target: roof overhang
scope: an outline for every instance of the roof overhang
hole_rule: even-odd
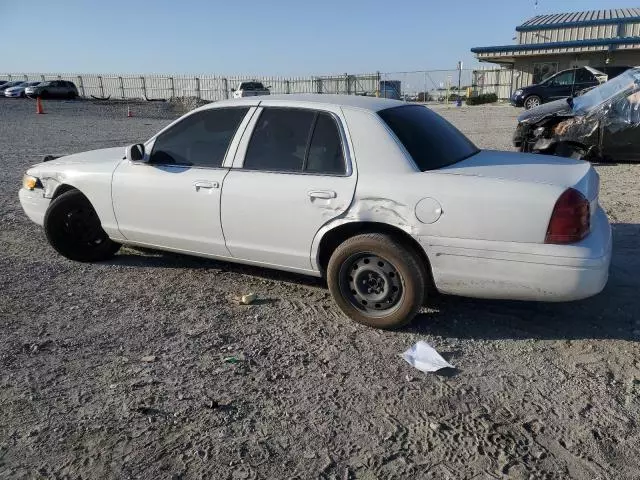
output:
[[[512,62],[515,57],[547,55],[573,53],[579,53],[593,51],[605,51],[617,49],[640,49],[640,37],[620,37],[616,38],[597,39],[557,42],[551,42],[532,44],[522,44],[484,47],[475,47],[470,50],[476,54],[478,59],[482,61],[503,62]]]

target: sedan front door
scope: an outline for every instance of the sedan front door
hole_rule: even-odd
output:
[[[257,264],[278,266],[293,270],[313,271],[310,253],[315,235],[323,225],[347,210],[353,198],[356,184],[356,173],[352,167],[340,110],[330,111],[296,108],[265,107],[259,109],[242,139],[232,168],[224,181],[222,193],[222,221],[227,247],[234,257]]]
[[[150,151],[143,162],[123,160],[114,172],[112,194],[114,210],[120,232],[130,241],[139,244],[184,252],[196,253],[220,257],[229,257],[220,223],[220,194],[222,185],[228,170],[224,163],[227,151],[241,123],[250,109],[243,107],[211,109],[193,113],[159,134],[149,147]]]
[[[547,99],[551,101],[572,96],[575,76],[575,70],[570,70],[558,74],[550,79],[547,84],[546,95]]]

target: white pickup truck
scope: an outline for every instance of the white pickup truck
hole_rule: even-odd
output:
[[[263,83],[254,81],[249,82],[241,82],[237,89],[232,89],[233,98],[238,98],[256,96],[266,95],[270,95],[269,87],[264,87]]]

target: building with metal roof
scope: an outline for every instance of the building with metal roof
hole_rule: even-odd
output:
[[[512,87],[516,88],[538,82],[558,71],[574,67],[587,66],[596,67],[610,65],[640,65],[640,8],[625,8],[621,9],[600,10],[535,16],[516,27],[516,44],[495,46],[477,47],[471,49],[479,61],[500,64],[505,68],[513,71]]]

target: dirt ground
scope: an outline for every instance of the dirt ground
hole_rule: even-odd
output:
[[[571,304],[538,304],[435,297],[411,327],[395,332],[376,331],[353,323],[340,315],[322,282],[276,272],[175,255],[124,249],[110,262],[90,265],[74,263],[59,256],[48,246],[43,231],[23,215],[16,196],[24,170],[47,153],[60,154],[143,141],[172,118],[172,113],[141,106],[134,109],[134,118],[125,118],[123,107],[76,102],[45,102],[46,115],[36,116],[29,101],[2,99],[0,106],[0,434],[0,478],[23,479],[258,479],[387,479],[635,479],[640,475],[640,249],[640,165],[600,165],[601,201],[614,225],[614,254],[609,284],[601,295]],[[508,148],[518,110],[504,106],[437,109],[483,148]],[[427,341],[458,368],[440,375],[421,373],[403,361],[399,354],[419,340]],[[235,295],[256,291],[261,298],[254,306],[237,305]]]

